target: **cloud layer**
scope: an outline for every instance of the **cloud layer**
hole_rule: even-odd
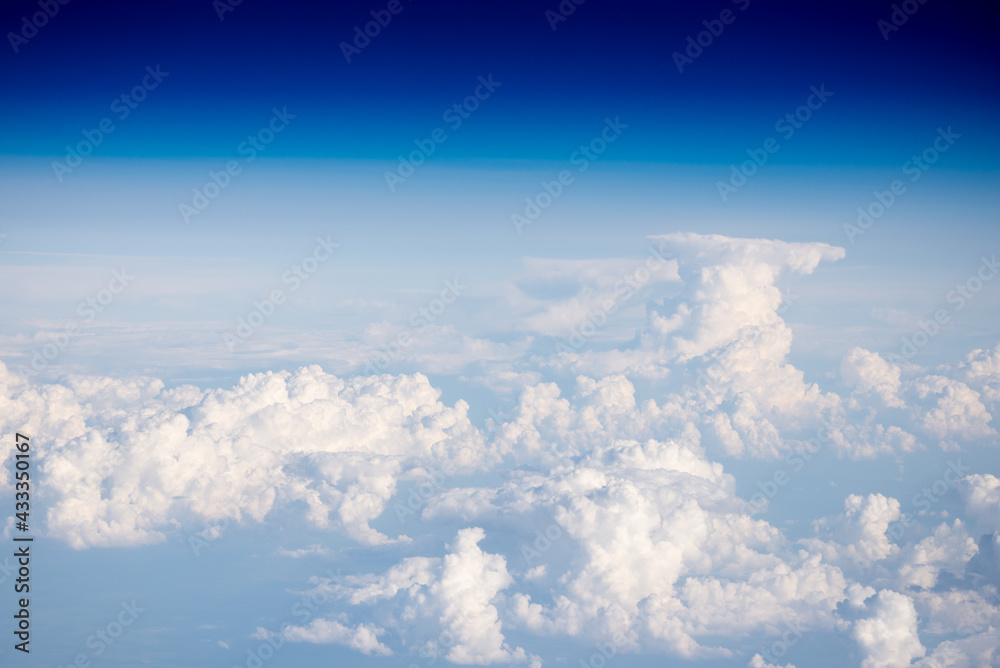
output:
[[[439,356],[437,367],[455,375],[468,367],[448,354],[481,355],[479,384],[516,399],[491,431],[474,426],[467,401],[441,402],[442,393],[424,374],[332,375],[318,366],[246,375],[230,388],[168,387],[159,379],[71,375],[51,384],[29,381],[0,363],[0,432],[43,434],[36,452],[47,534],[78,549],[151,545],[177,535],[214,538],[220,529],[200,530],[223,518],[233,527],[261,525],[292,514],[308,528],[309,547],[276,550],[289,558],[333,559],[321,536],[334,534],[356,545],[398,556],[387,569],[313,581],[331,601],[322,615],[284,631],[289,642],[341,645],[371,656],[424,652],[456,664],[540,664],[532,639],[557,638],[609,653],[660,652],[676,657],[734,659],[756,666],[786,665],[774,643],[793,646],[807,633],[833,633],[849,639],[862,666],[985,665],[997,655],[1000,483],[994,473],[955,466],[929,488],[939,496],[954,489],[960,516],[910,511],[910,504],[883,493],[844,494],[842,508],[811,520],[812,531],[803,538],[761,518],[769,497],[740,498],[732,461],[781,461],[793,471],[821,448],[845,460],[911,457],[923,451],[957,453],[965,448],[996,448],[995,420],[1000,394],[1000,346],[973,351],[959,363],[928,370],[861,347],[851,348],[820,387],[791,363],[792,330],[782,317],[789,304],[788,285],[845,254],[830,245],[674,233],[649,239],[656,253],[633,261],[527,261],[525,278],[506,298],[520,307],[519,343],[441,347],[455,331],[439,328],[404,355]],[[617,340],[608,328],[624,311],[639,316],[630,338]],[[545,352],[540,340],[564,342]],[[260,627],[255,638],[279,630]]]

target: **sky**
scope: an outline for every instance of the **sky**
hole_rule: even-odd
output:
[[[32,536],[30,654],[18,650],[7,628],[2,665],[49,666],[532,666],[1000,666],[1000,440],[1000,278],[996,156],[1000,148],[997,7],[971,1],[619,3],[575,0],[479,4],[401,0],[286,5],[265,0],[146,2],[14,1],[0,7],[0,122],[0,495],[9,511],[1,540]],[[31,436],[30,531],[16,528],[17,434]],[[3,617],[20,610],[14,557],[0,559]]]

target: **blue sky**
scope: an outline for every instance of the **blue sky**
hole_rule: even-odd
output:
[[[595,665],[611,653],[618,665],[793,666],[997,665],[1000,660],[1000,468],[996,454],[1000,383],[998,172],[997,9],[976,3],[831,3],[746,0],[705,3],[309,3],[290,7],[262,0],[48,5],[17,0],[0,10],[4,33],[0,154],[0,439],[29,432],[35,445],[33,634],[31,659],[5,645],[3,665],[70,665],[79,654],[96,666],[270,666]],[[136,608],[143,608],[110,644],[96,635]],[[0,489],[13,499],[13,453],[5,449]],[[14,606],[7,563],[0,561],[4,611]],[[384,25],[351,50],[356,30],[381,17]]]

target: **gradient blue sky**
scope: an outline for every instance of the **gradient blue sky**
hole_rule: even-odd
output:
[[[356,377],[374,352],[453,278],[469,284],[468,293],[441,320],[449,329],[422,354],[394,359],[388,373],[425,373],[448,407],[467,400],[471,423],[483,430],[492,411],[517,406],[517,379],[552,380],[569,394],[578,372],[547,364],[566,331],[523,323],[587,285],[584,273],[556,261],[644,259],[650,236],[680,232],[823,243],[847,249],[844,258],[790,279],[791,304],[782,317],[795,334],[787,360],[811,383],[837,390],[841,360],[856,346],[887,356],[1000,246],[997,195],[1000,190],[1000,5],[929,0],[886,40],[876,24],[893,13],[890,2],[584,2],[553,31],[545,15],[558,1],[479,3],[412,1],[348,64],[339,46],[385,2],[284,3],[244,0],[220,20],[211,1],[70,2],[15,52],[6,37],[0,50],[0,359],[11,370],[30,364],[32,354],[123,266],[136,281],[32,382],[72,383],[73,374],[110,377],[116,384],[143,375],[162,379],[167,388],[228,388],[246,374],[320,364],[328,373]],[[66,664],[122,601],[138,595],[150,610],[99,665],[224,666],[243,663],[254,627],[279,624],[313,577],[338,564],[348,573],[382,572],[404,557],[441,553],[462,523],[421,526],[412,544],[377,548],[307,524],[301,499],[280,517],[230,531],[197,559],[185,541],[200,527],[188,512],[159,545],[71,548],[57,535],[39,543],[38,573],[47,586],[37,599],[37,666]],[[862,463],[828,453],[776,499],[765,518],[794,541],[812,535],[812,519],[841,513],[846,494],[883,493],[907,500],[941,472],[955,452],[946,446],[916,455],[897,452]],[[1000,285],[990,283],[913,361],[928,374],[1000,341]],[[237,354],[226,350],[221,337],[329,234],[339,250]],[[530,227],[517,234],[510,218],[571,163],[575,150],[600,134],[608,117],[629,126]],[[339,646],[297,644],[264,665],[430,665],[413,651],[378,660]],[[681,288],[669,285],[630,304],[591,344],[603,353],[637,345],[646,313],[678,296]],[[808,636],[789,658],[807,666],[859,664],[857,648],[828,627]],[[513,628],[505,636],[556,666],[575,666],[591,649],[582,639],[544,638]],[[714,451],[744,499],[773,473],[776,463]],[[205,210],[186,223],[177,209],[232,159],[243,169]],[[441,126],[449,137],[406,181],[390,192],[384,174]],[[843,229],[897,178],[908,191],[853,244]],[[723,201],[716,184],[773,136],[781,146],[738,191]],[[51,165],[107,117],[116,127],[74,171],[58,179]],[[681,73],[671,57],[728,8],[736,19]],[[296,115],[251,164],[243,161],[237,146],[267,124],[275,107]],[[907,179],[903,164],[933,144],[940,127],[962,135],[917,182]],[[501,85],[455,130],[441,115],[490,76]],[[834,95],[788,139],[774,127],[822,85]],[[110,107],[156,66],[170,74],[123,120]],[[978,472],[998,474],[995,434],[967,443],[961,457]],[[1,32],[17,31],[38,4],[17,0],[0,7]],[[736,659],[708,659],[702,666],[744,665],[764,634],[733,640]],[[496,485],[508,471],[503,467],[450,481],[449,487]],[[518,532],[499,521],[481,547],[516,556],[502,536]],[[291,560],[275,550],[317,543],[330,554]],[[658,399],[663,386],[642,378],[634,380],[637,400]],[[663,665],[663,654],[648,648],[620,665]],[[391,536],[402,531],[389,512],[371,525]],[[963,513],[957,492],[934,510]],[[39,515],[56,502],[42,495]]]

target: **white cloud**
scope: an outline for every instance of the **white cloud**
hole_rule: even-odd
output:
[[[986,408],[980,401],[980,394],[959,381],[940,376],[926,376],[915,383],[915,392],[920,399],[934,398],[934,402],[930,408],[920,410],[919,425],[930,435],[939,439],[957,438],[969,441],[990,436],[996,433],[988,424],[992,418]]]
[[[868,566],[898,552],[899,548],[891,542],[886,532],[890,525],[902,517],[899,500],[879,494],[870,494],[864,497],[852,494],[844,500],[844,513],[834,518],[822,518],[813,522],[817,531],[827,535],[827,540],[808,540],[803,543],[820,551],[830,559],[854,565],[861,570],[866,570]]]
[[[795,668],[794,664],[783,664],[781,665],[769,663],[759,654],[755,654],[747,665],[750,668]]]
[[[991,474],[973,474],[964,477],[958,485],[958,489],[968,512],[983,532],[995,532],[1000,531],[1000,478]]]
[[[394,540],[370,528],[368,522],[380,515],[396,489],[398,479],[408,471],[448,463],[458,471],[470,471],[494,460],[478,430],[469,423],[465,401],[449,408],[438,401],[439,393],[423,375],[339,378],[312,366],[289,372],[248,375],[231,389],[202,392],[189,386],[165,391],[160,381],[151,379],[123,382],[94,378],[73,378],[64,385],[31,385],[0,366],[3,433],[18,429],[47,435],[37,451],[37,466],[47,477],[52,502],[47,518],[47,531],[77,548],[158,543],[178,521],[197,531],[209,520],[258,521],[283,504],[304,503],[306,519],[317,528],[340,530],[361,543],[378,544]]]
[[[921,668],[987,668],[1000,665],[1000,630],[991,628],[986,631],[969,637],[943,642],[935,648],[927,658],[915,664]]]
[[[385,633],[385,629],[365,624],[360,624],[355,627],[347,626],[338,621],[320,618],[313,620],[305,626],[290,626],[285,629],[284,638],[290,642],[303,642],[321,644],[337,644],[346,646],[368,655],[389,656],[393,654],[390,649],[378,641],[378,636]]]
[[[522,662],[527,659],[523,649],[513,650],[505,643],[500,619],[493,601],[500,591],[507,588],[512,582],[503,556],[485,553],[478,545],[486,535],[481,528],[470,528],[459,532],[448,554],[444,557],[440,578],[430,586],[429,593],[441,602],[440,622],[443,628],[451,633],[456,642],[448,651],[446,658],[454,663],[482,665],[505,662]]]
[[[996,445],[991,420],[1000,396],[1000,347],[972,352],[962,364],[927,370],[892,365],[876,352],[853,346],[825,378],[792,365],[792,329],[784,319],[789,282],[845,255],[829,245],[673,233],[652,239],[677,259],[660,265],[628,298],[628,314],[576,351],[553,356],[537,343],[547,336],[559,337],[621,290],[619,282],[640,260],[577,261],[528,259],[521,279],[500,296],[514,314],[501,342],[439,323],[429,327],[393,361],[457,376],[459,381],[518,398],[487,435],[472,425],[466,400],[442,403],[442,393],[423,374],[339,377],[316,366],[247,375],[231,388],[166,387],[162,380],[71,375],[55,383],[29,383],[0,365],[0,433],[40,433],[34,462],[45,477],[46,533],[76,548],[135,546],[188,537],[215,539],[237,526],[280,519],[304,522],[308,534],[266,549],[270,555],[326,560],[345,537],[352,548],[377,549],[380,571],[312,581],[316,590],[330,595],[330,610],[288,631],[290,642],[341,644],[371,656],[418,651],[457,664],[537,663],[528,640],[612,644],[616,651],[746,660],[748,635],[767,639],[794,629],[851,634],[871,667],[905,665],[926,654],[918,634],[956,634],[969,616],[988,620],[967,637],[940,642],[921,666],[952,653],[970,666],[993,660],[995,605],[980,591],[992,577],[974,538],[1000,529],[1000,479],[985,472],[961,480],[962,518],[897,534],[889,529],[905,520],[899,500],[873,490],[846,496],[842,513],[815,520],[816,535],[802,539],[750,514],[736,492],[742,457],[773,459],[790,454],[818,435],[836,457],[896,457],[905,483],[913,454],[936,444],[947,449]],[[450,471],[399,533],[391,521],[402,487],[443,469]],[[372,324],[353,357],[379,350],[398,333],[395,324]],[[753,654],[750,666],[774,668],[773,657]],[[851,390],[844,397],[821,386],[838,381]]]
[[[841,363],[840,372],[844,382],[853,388],[855,393],[860,394],[872,393],[879,397],[888,407],[901,407],[905,405],[898,395],[901,387],[900,370],[897,366],[890,364],[877,354],[856,346],[849,351]]]
[[[969,535],[961,521],[957,519],[950,525],[945,523],[938,526],[932,535],[923,539],[909,550],[899,570],[900,581],[903,587],[920,587],[928,589],[933,588],[937,583],[939,573],[943,570],[958,574],[963,572],[966,564],[978,551],[976,541]]]
[[[868,605],[872,612],[872,616],[856,621],[853,634],[864,656],[861,668],[893,668],[910,665],[913,659],[924,656],[926,651],[919,639],[917,631],[917,615],[912,600],[903,594],[884,589],[877,594],[873,602]]]
[[[286,556],[293,558],[301,558],[311,556],[328,556],[332,554],[331,550],[317,544],[313,544],[304,548],[289,550],[284,548],[280,548],[276,551],[279,555]]]
[[[382,614],[400,631],[402,640],[412,648],[421,647],[432,656],[442,655],[452,663],[482,665],[501,663],[526,663],[531,659],[522,648],[509,646],[503,635],[503,625],[496,604],[504,590],[514,582],[501,555],[486,553],[478,545],[486,536],[482,528],[474,527],[460,530],[442,558],[412,557],[405,559],[382,575],[356,575],[342,578],[343,582],[334,584],[320,577],[317,589],[353,605],[383,605]],[[308,642],[327,642],[331,634],[339,638],[344,634],[342,624],[320,618],[291,637]],[[420,639],[420,633],[432,632],[433,640]],[[435,620],[430,628],[424,628],[430,620]]]

